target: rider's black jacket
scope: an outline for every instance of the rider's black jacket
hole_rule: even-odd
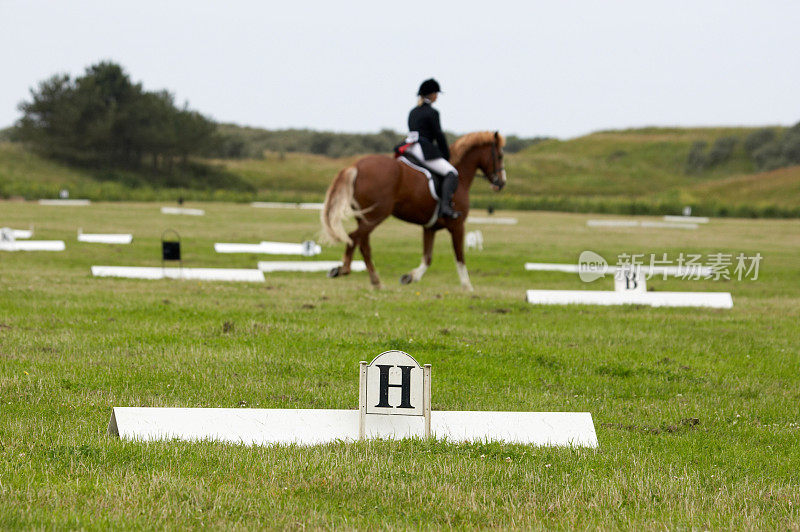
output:
[[[449,161],[450,155],[449,148],[445,137],[442,131],[440,123],[439,112],[428,103],[426,102],[421,105],[416,107],[410,111],[408,119],[409,132],[418,132],[419,136],[419,142],[422,148],[426,160],[436,159],[442,157]]]

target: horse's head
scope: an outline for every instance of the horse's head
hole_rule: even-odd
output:
[[[504,157],[503,148],[505,142],[499,132],[495,132],[493,140],[479,161],[478,166],[492,185],[493,189],[497,191],[501,190],[505,185],[507,180],[503,161]]]
[[[499,132],[481,131],[466,134],[455,141],[451,147],[451,163],[459,169],[459,173],[469,179],[470,185],[475,170],[481,170],[497,192],[506,184],[506,175],[503,164],[503,148],[505,144],[505,140]]]

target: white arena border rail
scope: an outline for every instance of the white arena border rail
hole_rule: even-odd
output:
[[[37,201],[40,205],[57,206],[86,206],[91,204],[91,201],[87,199],[41,199]]]
[[[342,265],[342,261],[260,261],[258,264],[258,269],[263,272],[327,272],[334,268]],[[357,260],[351,261],[351,271],[356,272],[362,272],[366,270],[365,261]]]
[[[700,266],[695,267],[677,266],[656,266],[652,267],[644,265],[637,265],[636,267],[640,273],[645,274],[675,276],[681,277],[688,276],[708,277],[712,275],[712,268]],[[541,263],[525,263],[524,267],[526,271],[548,271],[579,274],[582,273],[594,273],[598,270],[587,265],[577,264]],[[610,265],[604,273],[615,274],[618,268]]]
[[[15,240],[20,239],[29,239],[33,237],[34,232],[33,225],[31,225],[30,229],[24,230],[17,229],[13,229],[9,228],[12,236]]]
[[[733,307],[732,295],[727,292],[654,292],[573,290],[528,290],[526,298],[528,303],[537,304],[562,305],[575,304],[598,305],[642,305],[654,307],[702,307],[728,309]]]
[[[285,255],[298,255],[311,256],[321,254],[321,248],[319,245],[309,241],[309,244],[299,243],[271,242],[263,241],[257,244],[231,243],[215,243],[214,248],[217,253],[255,253]]]
[[[262,208],[291,209],[316,210],[322,210],[324,203],[314,203],[310,202],[306,203],[276,202],[252,202],[251,207]]]
[[[161,214],[184,215],[201,216],[205,215],[205,211],[203,209],[199,209],[176,207],[161,207]]]
[[[663,216],[664,221],[673,222],[682,222],[680,223],[689,222],[703,224],[709,223],[710,219],[706,217],[688,216],[678,215],[667,215]]]
[[[617,220],[591,219],[586,222],[587,227],[626,227],[657,228],[686,229],[693,230],[699,227],[698,223],[670,222],[627,220]]]
[[[132,242],[133,234],[106,234],[84,233],[79,228],[77,239],[80,242],[110,244],[129,244]]]
[[[58,240],[48,241],[22,240],[24,241],[5,242],[0,240],[0,251],[65,251],[65,242]]]
[[[515,225],[519,222],[516,218],[502,217],[478,217],[468,216],[466,220],[467,223],[484,224],[509,225]]]
[[[533,304],[567,305],[572,304],[603,305],[643,305],[655,307],[689,307],[732,308],[733,302],[731,294],[727,292],[647,292],[645,278],[639,278],[643,274],[680,276],[695,279],[711,277],[712,271],[711,267],[695,266],[635,266],[631,268],[604,267],[599,269],[597,265],[577,264],[525,263],[526,271],[553,271],[567,273],[592,274],[592,278],[600,278],[609,273],[613,274],[615,287],[615,291],[573,290],[527,290],[526,301]],[[618,278],[619,273],[625,273],[624,278]]]
[[[171,279],[192,280],[221,281],[264,282],[264,275],[259,269],[194,268],[156,267],[97,266],[91,266],[92,276],[101,277],[113,277],[155,280],[167,278]]]
[[[195,441],[210,440],[249,445],[282,444],[316,445],[340,441],[353,442],[359,439],[359,410],[287,409],[196,408],[114,407],[107,432],[123,439],[142,441],[155,441],[177,439]],[[514,412],[492,411],[431,411],[431,436],[455,442],[498,440],[507,442],[543,446],[576,446],[597,447],[598,443],[590,412]],[[417,436],[422,432],[423,418],[382,414],[369,424],[368,437],[397,438]]]
[[[371,363],[359,361],[358,384],[358,409],[270,409],[113,407],[107,433],[129,440],[149,441],[158,440],[213,440],[241,444],[289,444],[310,445],[378,438],[424,438],[435,437],[443,440],[484,442],[490,440],[546,446],[584,446],[597,448],[598,444],[591,413],[585,412],[435,411],[431,407],[432,383],[431,364],[420,365],[410,354],[391,349],[376,356]],[[389,368],[404,368],[399,384],[390,384],[387,377]],[[402,402],[406,403],[402,410],[396,410]],[[389,390],[395,386],[403,390]]]

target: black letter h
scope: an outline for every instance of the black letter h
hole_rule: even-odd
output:
[[[395,366],[387,365],[376,365],[380,370],[380,378],[379,382],[380,388],[379,402],[375,407],[383,407],[392,408],[388,401],[389,391],[389,387],[397,387],[401,388],[401,402],[398,408],[415,408],[410,404],[411,380],[411,371],[414,366],[398,366],[402,372],[402,380],[401,384],[389,384],[389,372],[390,368]]]

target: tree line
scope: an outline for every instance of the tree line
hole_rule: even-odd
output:
[[[231,124],[218,124],[186,105],[180,107],[175,104],[174,96],[165,90],[151,91],[144,90],[141,83],[134,83],[122,67],[114,62],[101,62],[87,68],[83,75],[73,78],[65,74],[54,75],[31,90],[30,98],[18,106],[23,115],[11,132],[11,139],[21,141],[43,155],[79,165],[123,168],[170,175],[177,169],[185,172],[192,157],[239,158],[259,158],[266,152],[284,153],[293,152],[338,157],[370,153],[391,153],[395,145],[402,141],[404,134],[385,129],[377,133],[355,134],[297,129],[271,130],[243,127]],[[511,136],[507,140],[507,152],[518,151],[542,139],[528,139]],[[455,140],[456,135],[448,133],[449,141]]]
[[[395,146],[404,140],[405,134],[389,129],[384,129],[376,133],[344,133],[303,129],[268,130],[256,128],[243,127],[232,124],[220,124],[218,130],[221,141],[215,154],[219,158],[260,158],[265,152],[282,153],[307,153],[332,157],[342,157],[373,153],[392,153]],[[545,139],[545,137],[525,138],[512,135],[506,137],[506,152],[514,153]],[[459,136],[451,132],[444,132],[450,144]]]
[[[147,168],[157,172],[171,173],[177,164],[187,165],[190,156],[209,154],[219,142],[215,123],[198,112],[182,107],[176,106],[173,95],[166,91],[145,91],[140,83],[133,83],[121,66],[111,62],[102,62],[87,68],[84,74],[74,79],[64,74],[52,76],[31,90],[31,98],[18,106],[23,115],[14,128],[13,138],[22,141],[44,155],[81,165],[98,165],[138,169]]]

